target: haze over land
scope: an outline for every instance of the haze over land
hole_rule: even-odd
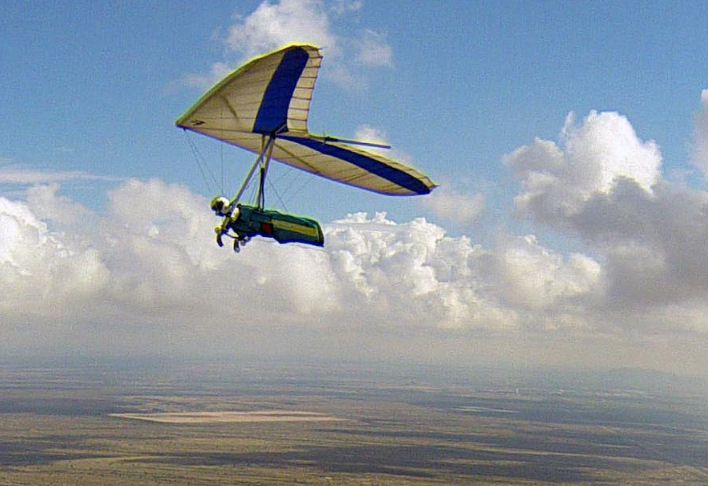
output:
[[[708,395],[695,393],[688,382],[630,370],[593,374],[437,367],[400,368],[347,362],[264,362],[233,357],[222,360],[28,360],[0,361],[0,481],[4,484],[291,484],[297,481],[311,484],[465,484],[472,482],[512,484],[704,484],[708,476]]]

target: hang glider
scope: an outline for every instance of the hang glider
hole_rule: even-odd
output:
[[[311,45],[290,45],[252,60],[227,76],[207,92],[176,122],[177,126],[256,153],[258,157],[241,188],[220,214],[234,210],[256,170],[260,168],[261,181],[256,210],[262,210],[264,180],[271,159],[319,176],[348,185],[382,194],[403,196],[428,194],[436,185],[426,176],[412,167],[379,154],[351,145],[378,145],[309,133],[307,124],[312,95],[322,59],[319,48]],[[228,234],[228,225],[221,234]]]

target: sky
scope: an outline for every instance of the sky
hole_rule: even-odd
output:
[[[163,356],[219,355],[343,359],[465,366],[554,367],[573,370],[636,367],[708,377],[708,12],[702,2],[655,2],[457,1],[273,0],[199,3],[191,2],[5,2],[0,17],[0,275],[0,352],[10,355]],[[324,58],[309,118],[310,131],[390,143],[390,154],[422,170],[441,186],[426,197],[385,197],[276,166],[267,202],[278,208],[318,218],[325,230],[324,249],[254,240],[239,256],[215,246],[208,202],[215,193],[234,194],[254,156],[174,127],[174,123],[211,85],[246,60],[293,41],[321,45]]]

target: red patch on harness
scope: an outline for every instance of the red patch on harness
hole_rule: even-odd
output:
[[[272,235],[273,233],[273,225],[270,223],[261,223],[261,232],[266,235]]]

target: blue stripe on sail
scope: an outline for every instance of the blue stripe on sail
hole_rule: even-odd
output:
[[[274,133],[286,125],[289,105],[298,81],[304,70],[309,58],[307,51],[298,47],[287,51],[275,71],[265,91],[254,125],[253,131],[257,133],[268,134]]]
[[[358,153],[336,146],[327,144],[313,139],[288,136],[280,136],[280,138],[303,145],[323,154],[338,158],[354,165],[419,195],[431,193],[431,189],[419,179],[407,173],[374,159]]]

